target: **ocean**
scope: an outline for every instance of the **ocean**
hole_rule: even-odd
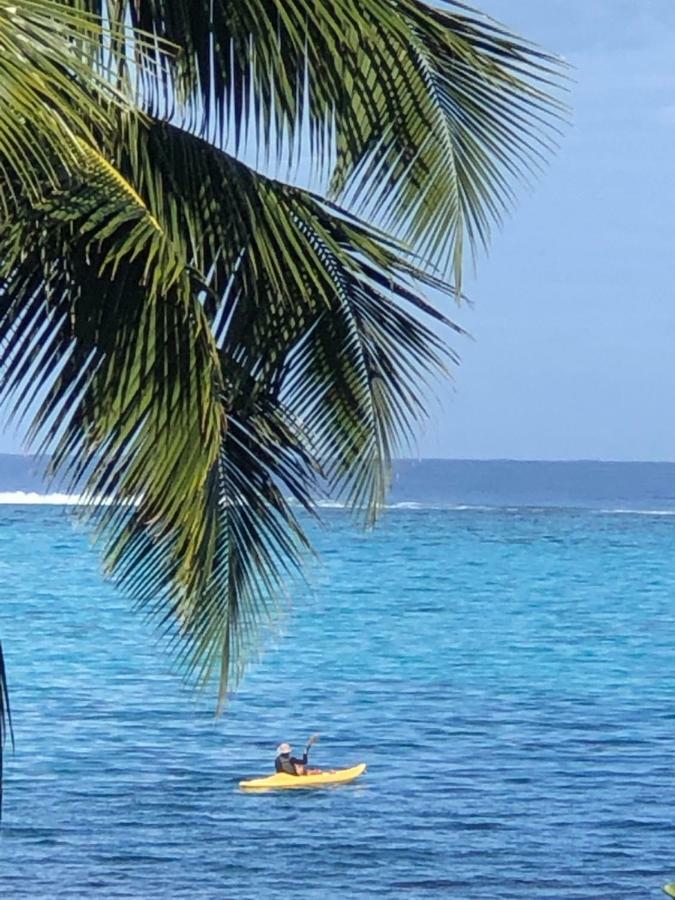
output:
[[[675,879],[673,840],[675,716],[675,464],[408,462],[398,464],[389,507],[374,532],[359,532],[343,509],[326,502],[323,528],[311,528],[321,559],[310,565],[307,584],[294,586],[279,634],[269,639],[219,720],[214,717],[215,692],[195,693],[182,683],[154,629],[104,580],[87,535],[58,497],[47,506],[26,460],[0,458],[0,626],[13,704],[16,751],[7,758],[4,819],[0,833],[0,893],[3,898],[440,898],[642,898],[660,896],[660,885]],[[367,762],[368,773],[353,785],[303,792],[245,794],[236,787],[241,778],[270,772],[277,743],[290,740],[299,751],[312,731],[323,735],[310,760],[323,768]]]

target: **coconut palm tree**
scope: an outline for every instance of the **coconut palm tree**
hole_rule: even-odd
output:
[[[188,676],[201,682],[217,675],[219,706],[256,645],[260,626],[272,616],[284,576],[299,567],[308,544],[296,509],[314,514],[312,502],[320,485],[340,494],[367,522],[372,521],[387,489],[391,459],[411,438],[424,408],[424,382],[456,360],[441,331],[458,328],[424,298],[429,287],[459,296],[465,251],[486,243],[511,202],[513,185],[537,168],[550,146],[558,107],[551,94],[559,63],[458,2],[409,0],[18,0],[0,8],[0,373],[0,400],[25,426],[27,447],[51,454],[50,474],[87,495],[88,511],[112,578],[168,630]],[[0,745],[8,731],[5,671],[0,665]]]

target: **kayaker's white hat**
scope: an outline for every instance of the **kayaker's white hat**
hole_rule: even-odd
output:
[[[280,744],[277,748],[277,754],[289,754],[292,750],[292,746],[285,742]]]

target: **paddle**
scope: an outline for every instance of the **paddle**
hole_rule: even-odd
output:
[[[675,883],[670,883],[666,885],[661,889],[670,897],[675,897]]]
[[[318,733],[310,736],[307,743],[305,750],[305,759],[307,764],[308,759],[309,751],[312,746],[320,740],[320,736]]]

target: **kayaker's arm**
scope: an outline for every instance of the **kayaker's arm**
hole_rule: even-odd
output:
[[[307,766],[308,757],[307,750],[303,755],[302,759],[294,758],[292,757],[290,761],[293,766],[295,770],[296,774],[300,775],[305,774],[305,770]]]
[[[308,757],[310,748],[319,740],[319,734],[315,734],[309,737],[302,759],[303,760],[292,760],[296,765],[296,773],[299,775],[305,775],[311,772],[318,772],[321,770],[315,769],[308,769]]]

